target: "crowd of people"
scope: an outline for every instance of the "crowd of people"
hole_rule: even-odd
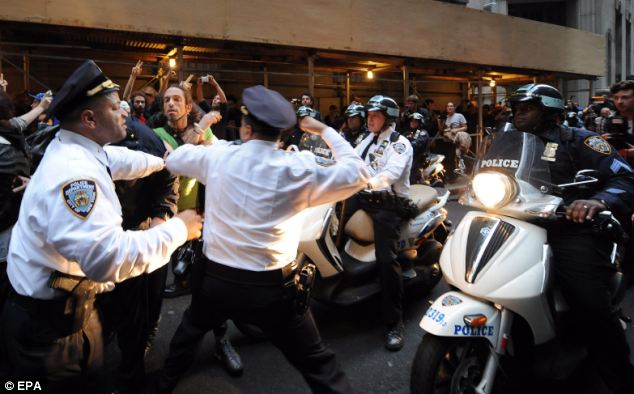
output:
[[[17,117],[2,78],[0,97],[0,269],[0,377],[26,377],[43,381],[50,392],[101,392],[105,389],[104,348],[115,335],[122,355],[115,377],[118,392],[140,392],[146,388],[144,360],[158,331],[163,298],[192,293],[191,300],[173,337],[163,371],[152,389],[169,393],[192,364],[205,333],[215,332],[215,355],[231,375],[240,375],[244,367],[226,332],[228,319],[257,325],[301,374],[314,392],[350,392],[351,387],[333,352],[323,345],[309,307],[297,304],[295,257],[305,208],[347,199],[343,220],[362,209],[372,217],[382,294],[381,309],[385,327],[384,346],[394,352],[404,347],[402,268],[394,253],[401,223],[406,219],[410,185],[421,181],[418,169],[429,151],[446,154],[449,179],[461,158],[470,154],[475,109],[469,105],[462,115],[450,101],[444,114],[437,113],[434,101],[409,95],[402,110],[393,98],[376,94],[365,103],[355,99],[342,114],[332,105],[323,120],[310,93],[293,100],[262,86],[247,87],[242,94],[242,107],[210,74],[170,84],[168,71],[161,78],[158,89],[148,86],[133,90],[143,64],[137,62],[123,91],[89,60],[72,73],[58,92],[43,92],[32,96],[31,110]],[[485,127],[510,122],[574,152],[587,151],[582,163],[619,176],[619,184],[588,200],[571,200],[570,220],[581,223],[600,209],[610,208],[631,216],[634,184],[631,168],[619,158],[608,163],[595,145],[583,144],[595,136],[589,130],[621,136],[628,152],[634,118],[634,81],[625,81],[612,87],[612,96],[581,110],[570,100],[565,109],[557,89],[536,84],[520,89],[508,107],[485,108]],[[608,363],[623,373],[631,372],[623,336],[618,335],[602,298],[591,303],[598,316],[605,315],[603,331],[612,333],[612,341],[600,350],[590,341],[591,354],[605,361],[607,354],[619,355]],[[598,282],[566,271],[565,265],[574,265],[569,256],[579,252],[561,239],[557,244],[563,272],[580,311],[588,301],[581,286],[591,287]],[[307,135],[321,141],[309,149],[331,161],[326,165],[310,155],[286,152],[302,145]],[[588,237],[569,226],[564,228],[575,246]],[[211,101],[203,97],[205,83],[214,91]],[[562,182],[569,178],[569,168],[558,167]],[[174,283],[165,284],[171,261]],[[371,198],[356,192],[369,189]]]

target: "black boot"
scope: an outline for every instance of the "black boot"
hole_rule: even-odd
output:
[[[386,337],[385,348],[391,351],[396,351],[400,350],[403,346],[404,342],[404,327],[402,323],[399,323],[392,328],[387,331]]]
[[[240,376],[243,371],[243,367],[241,359],[239,355],[233,347],[227,334],[227,324],[225,321],[221,326],[214,329],[214,333],[216,338],[215,353],[215,357],[219,359],[228,373],[233,376]]]

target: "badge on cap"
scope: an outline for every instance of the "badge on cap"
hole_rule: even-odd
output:
[[[396,143],[392,145],[393,148],[399,155],[405,152],[406,151],[406,147],[404,143]]]
[[[97,189],[94,180],[82,179],[69,182],[62,187],[62,196],[67,207],[74,215],[83,220],[87,219],[94,207],[97,196]]]
[[[558,143],[548,142],[546,145],[545,149],[541,157],[541,159],[546,161],[555,162],[556,160],[556,152],[558,147]]]
[[[602,138],[598,136],[591,136],[584,139],[584,144],[593,150],[604,155],[610,155],[612,151],[611,145]]]

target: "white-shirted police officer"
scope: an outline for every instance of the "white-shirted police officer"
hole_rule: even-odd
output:
[[[350,218],[358,208],[366,211],[373,219],[377,260],[382,291],[382,311],[387,330],[385,341],[386,348],[393,351],[399,350],[403,347],[404,333],[402,318],[402,297],[403,293],[402,270],[396,258],[395,244],[398,239],[400,225],[404,217],[402,208],[409,204],[409,179],[413,155],[413,150],[410,142],[393,128],[393,124],[399,119],[399,107],[392,98],[378,95],[371,98],[366,105],[367,117],[367,126],[370,133],[355,149],[364,160],[371,175],[367,188],[372,190],[372,195],[368,198],[358,194],[346,202],[345,217]]]
[[[178,175],[192,176],[206,185],[205,207],[223,207],[206,210],[203,234],[205,260],[201,266],[202,283],[192,293],[192,300],[172,340],[159,387],[160,392],[171,392],[179,378],[192,364],[204,334],[218,323],[228,319],[257,325],[301,374],[314,392],[350,392],[349,383],[337,363],[333,352],[324,347],[310,310],[299,311],[294,305],[296,293],[293,281],[296,271],[294,262],[299,241],[305,208],[344,199],[363,188],[368,178],[364,164],[352,148],[335,130],[308,116],[301,119],[300,126],[304,131],[320,135],[332,151],[337,163],[328,167],[318,165],[310,152],[286,152],[278,149],[276,144],[281,130],[293,126],[297,121],[291,104],[278,93],[259,85],[243,90],[244,107],[240,136],[243,143],[238,145],[221,140],[211,146],[186,145],[178,148],[166,160],[168,169]]]
[[[103,146],[125,137],[125,118],[120,107],[117,85],[107,78],[93,61],[86,61],[68,78],[50,106],[48,115],[60,119],[61,129],[51,142],[24,195],[18,221],[13,231],[8,258],[8,275],[12,288],[2,315],[2,344],[10,369],[11,377],[23,380],[38,380],[47,392],[100,392],[106,389],[103,379],[103,346],[98,304],[94,303],[96,293],[112,290],[114,283],[158,268],[168,262],[170,254],[185,241],[199,236],[203,218],[190,211],[146,231],[122,231],[121,209],[112,180],[143,177],[164,168],[163,159],[120,147]]]

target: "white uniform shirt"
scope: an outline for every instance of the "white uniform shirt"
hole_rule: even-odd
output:
[[[391,187],[395,193],[403,197],[409,197],[409,190],[410,186],[409,179],[412,164],[413,154],[411,143],[401,134],[396,142],[390,142],[390,137],[394,129],[388,128],[380,133],[376,144],[372,144],[373,140],[375,135],[371,132],[355,149],[360,156],[369,144],[371,144],[365,158],[365,162],[369,170],[371,177],[369,183],[372,190],[390,190]]]
[[[123,231],[122,226],[121,208],[112,180],[133,179],[145,176],[164,168],[163,160],[157,157],[115,146],[102,147],[93,141],[73,132],[61,130],[51,142],[41,163],[31,180],[24,194],[18,220],[13,230],[9,249],[7,273],[13,287],[19,294],[41,299],[57,298],[62,293],[48,287],[47,282],[53,271],[86,277],[101,283],[99,291],[111,290],[116,282],[154,270],[167,263],[172,252],[187,239],[187,230],[182,220],[174,218],[147,231]],[[108,173],[107,166],[111,169],[112,179]]]
[[[287,152],[277,149],[276,143],[260,140],[251,140],[241,145],[236,145],[222,140],[211,146],[184,145],[176,149],[166,160],[167,168],[176,175],[192,176],[206,185],[205,208],[205,219],[203,233],[205,255],[211,260],[224,265],[252,271],[274,270],[289,264],[296,257],[304,216],[302,212],[305,208],[342,200],[362,189],[367,183],[367,172],[363,163],[350,145],[331,128],[326,128],[321,135],[332,151],[336,164],[327,167],[318,165],[310,152]]]

